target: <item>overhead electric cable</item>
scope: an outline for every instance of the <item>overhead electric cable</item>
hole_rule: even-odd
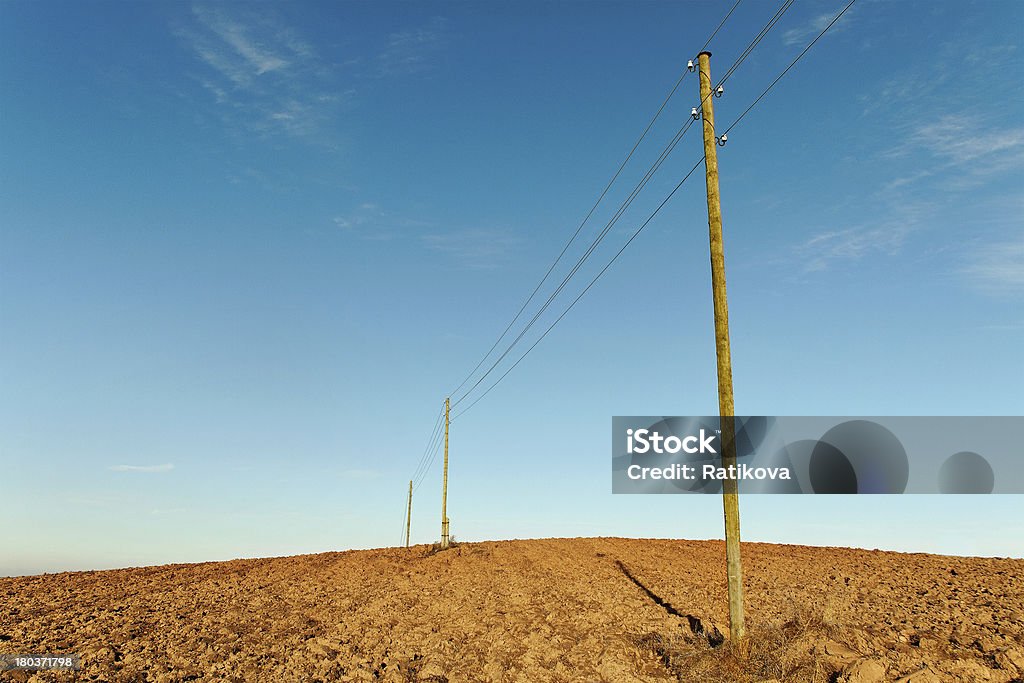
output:
[[[440,427],[443,422],[444,411],[442,407],[436,420],[426,447],[418,462],[413,474],[412,479],[417,479],[421,474],[428,456],[429,452],[433,445],[436,438],[439,433]]]
[[[602,240],[669,155],[692,124],[692,119],[679,129],[675,136],[592,244],[537,313],[498,359],[477,382],[456,401],[456,405],[466,398],[495,368],[508,354],[545,311]],[[702,156],[588,284],[512,365],[467,406],[451,418],[451,423],[470,410],[504,380],[562,320],[604,274],[661,210],[704,161]],[[518,320],[578,235],[664,109],[685,76],[685,72],[677,81],[657,112],[582,222],[513,319],[473,370],[459,385],[453,393],[461,389],[483,364]],[[781,80],[857,1],[851,0],[728,127],[722,134],[723,143],[726,134],[741,122]],[[785,0],[772,18],[744,50],[719,82],[719,87],[734,73],[795,1]],[[414,473],[414,491],[423,482],[440,448],[439,428],[443,411],[435,423],[431,437]],[[704,50],[743,0],[737,0],[704,45]]]
[[[442,441],[438,440],[434,446],[428,462],[420,476],[420,479],[414,483],[414,491],[418,489],[425,479],[430,470],[430,468],[436,458],[438,452],[439,452]]]
[[[694,171],[701,161],[698,161],[694,167],[648,218],[598,274],[565,310],[523,354],[492,384],[468,406],[453,417],[452,422],[469,410],[501,382],[539,343],[547,335],[612,264],[631,242],[664,205]],[[751,104],[735,119],[723,133],[724,135],[734,128],[805,55],[810,49],[852,6],[857,0],[851,0]],[[723,83],[736,69],[777,22],[794,1],[786,0],[762,31],[755,37],[718,84]]]
[[[412,478],[417,486],[426,477],[433,462],[434,457],[441,442],[441,434],[439,431],[429,444],[427,450],[424,455],[424,459],[415,473]]]
[[[666,147],[656,161],[622,204],[617,212],[570,271],[537,312],[505,350],[477,380],[474,384],[453,402],[453,406],[459,405],[487,378],[522,339],[543,314],[601,242],[660,166],[694,121],[690,120],[680,128],[675,137]],[[777,23],[795,0],[784,0],[779,8],[746,47],[727,72],[720,85],[738,68]],[[473,372],[475,373],[508,331],[507,329]],[[522,308],[513,322],[521,316]],[[531,298],[536,294],[536,289]]]
[[[852,7],[856,0],[851,0],[800,53],[790,63],[776,78],[728,127],[723,134],[726,134],[735,127],[790,70],[795,66],[821,37]]]
[[[784,0],[776,12],[728,69],[723,77],[719,80],[717,85],[721,87],[742,64],[792,5],[795,0]]]
[[[731,16],[742,1],[743,0],[736,0],[736,1],[725,16],[723,18],[702,47],[700,51],[704,51],[709,46],[711,42]]]
[[[626,242],[577,296],[562,313],[543,333],[502,375],[468,406],[452,418],[452,422],[469,410],[493,389],[539,344],[601,277],[668,202],[697,169],[704,160],[703,155],[657,207],[635,231]]]
[[[548,308],[607,235],[628,208],[639,193],[643,189],[673,150],[694,121],[690,119],[679,129],[674,137],[624,201],[613,216],[553,292],[505,350],[477,380],[472,386],[453,402],[452,406],[457,406],[486,379],[521,340]]]
[[[591,217],[651,129],[679,87],[689,70],[687,67],[681,74],[627,155],[577,228],[518,311],[490,348],[471,371],[449,395],[455,395],[470,380],[505,337],[537,294]],[[742,0],[736,1],[706,41],[702,49],[706,48],[738,7]]]

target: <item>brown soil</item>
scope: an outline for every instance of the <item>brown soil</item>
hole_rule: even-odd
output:
[[[472,543],[439,552],[427,546],[292,557],[9,578],[0,578],[0,653],[80,654],[84,665],[80,672],[6,672],[0,679],[19,681],[529,681],[799,681],[863,683],[869,681],[1024,681],[1024,560],[964,558],[833,548],[748,544],[743,547],[749,637],[741,648],[720,640],[727,629],[723,543],[603,538]]]

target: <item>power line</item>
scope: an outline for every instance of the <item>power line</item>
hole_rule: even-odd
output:
[[[459,404],[482,383],[528,332],[585,262],[668,157],[693,123],[694,119],[681,126],[674,137],[619,208],[616,213],[541,308],[495,362],[454,404]],[[587,285],[514,363],[465,408],[451,418],[451,423],[470,410],[493,390],[526,358],[597,282],[686,182],[704,160],[702,156]],[[516,323],[577,237],[663,111],[685,76],[685,71],[677,81],[660,107],[586,216],[512,320],[489,350],[452,393],[456,393],[471,379]],[[857,1],[851,0],[730,125],[723,133],[723,138],[754,108],[834,25]],[[744,50],[719,82],[719,87],[735,72],[793,4],[794,0],[784,0],[783,4]],[[435,422],[431,437],[414,473],[414,490],[418,490],[435,460],[440,447],[439,431],[443,410]],[[743,0],[737,0],[704,45],[704,50]]]
[[[674,148],[693,122],[691,119],[680,128],[675,137],[666,147],[660,156],[633,190],[609,222],[537,312],[505,350],[477,380],[473,385],[454,401],[453,406],[458,406],[487,378],[522,339],[543,314],[601,242]],[[795,0],[784,0],[775,13],[751,41],[735,61],[719,84],[724,83],[739,67],[777,23]],[[474,371],[479,368],[512,326],[510,325]],[[518,320],[523,310],[522,308],[513,321]],[[726,18],[734,11],[738,3],[730,11]],[[712,37],[719,31],[717,27]],[[710,37],[705,46],[710,43]]]
[[[435,421],[434,427],[432,431],[426,447],[418,462],[412,478],[414,480],[420,475],[428,456],[428,454],[439,431],[444,412],[442,408]]]
[[[851,0],[829,23],[797,56],[776,78],[729,126],[723,134],[726,134],[742,120],[761,100],[804,56],[819,39],[852,7],[856,0]]]
[[[500,383],[551,331],[611,266],[640,233],[660,211],[697,169],[704,160],[703,155],[649,216],[636,230],[619,250],[603,268],[577,296],[562,313],[526,351],[491,385],[475,400],[452,419],[452,422],[469,410]]]
[[[647,224],[657,213],[693,172],[700,161],[694,167],[631,237],[626,243],[577,297],[513,365],[508,368],[502,375],[468,406],[454,417],[453,421],[469,410],[493,389],[525,358],[596,282]],[[759,95],[723,133],[723,135],[737,125],[809,50],[842,16],[857,0],[851,0],[832,20],[796,57],[763,92]],[[720,86],[749,55],[792,4],[794,0],[786,0],[761,31],[743,52],[719,83]]]
[[[667,96],[630,151],[627,155],[577,228],[526,300],[489,350],[484,355],[473,369],[449,395],[455,395],[477,371],[509,332],[541,288],[572,244],[576,239],[624,168],[661,114],[667,104],[678,88],[688,71],[685,69]]]
[[[429,471],[432,464],[436,458],[436,456],[440,449],[441,444],[441,440],[439,439],[434,447],[429,460],[420,477],[419,481],[414,483],[414,492],[416,491],[426,478],[426,476]]]
[[[445,433],[445,430],[440,428],[444,421],[445,410],[442,408],[438,423],[435,424],[435,432],[425,451],[421,464],[412,478],[414,482],[414,491],[418,489],[425,480],[440,449],[442,442],[442,437]]]
[[[742,64],[764,38],[777,23],[791,6],[795,0],[784,0],[776,12],[748,45],[737,59],[733,63],[722,78],[717,85],[721,87]]]
[[[458,405],[484,381],[524,337],[589,258],[667,158],[692,124],[692,120],[683,125],[618,209],[612,218],[537,312],[500,356],[476,382],[455,401],[453,405]],[[629,152],[573,234],[549,267],[540,281],[495,342],[451,394],[457,393],[473,376],[493,353],[515,324],[543,286],[594,213],[665,109],[687,74],[686,69],[679,77]],[[439,444],[435,442],[440,422],[440,415],[413,477],[421,483],[436,456]],[[726,79],[736,69],[770,30],[794,0],[786,0],[781,7],[747,47],[727,74]],[[707,47],[743,1],[737,0],[729,10],[705,42],[702,50]],[[498,381],[508,374],[511,368],[501,376]],[[512,367],[517,366],[525,354]],[[536,341],[526,353],[536,346]],[[551,330],[550,326],[541,338]],[[584,291],[591,287],[593,280]],[[477,403],[482,396],[472,403]],[[485,393],[495,386],[496,382]]]
[[[426,478],[441,443],[441,433],[439,430],[429,443],[427,449],[424,453],[423,461],[420,466],[414,474],[412,478],[417,486]]]
[[[454,396],[467,383],[491,355],[525,311],[589,220],[653,126],[679,87],[690,69],[684,69],[658,109],[627,155],[577,228],[513,318],[489,349],[471,371],[449,395]],[[736,1],[706,41],[702,49],[706,48],[725,24],[743,0]]]
[[[690,119],[678,130],[676,134],[621,205],[613,216],[557,287],[518,335],[480,378],[452,404],[457,406],[486,379],[522,339],[548,308],[603,240],[674,149],[693,123],[694,119]]]
[[[702,45],[701,51],[703,51],[709,46],[711,42],[733,13],[742,1],[743,0],[736,0],[736,1],[729,11],[723,18],[716,28],[708,38],[703,46]]]

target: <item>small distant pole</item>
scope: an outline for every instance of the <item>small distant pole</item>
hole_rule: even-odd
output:
[[[411,518],[411,506],[413,490],[413,483],[411,479],[409,483],[407,515],[406,534],[406,540],[405,547],[408,548],[410,544]]]
[[[448,458],[449,424],[450,399],[446,397],[445,406],[445,429],[443,479],[442,502],[441,548],[449,548],[449,521],[446,512],[447,489],[448,483]]]
[[[705,51],[698,54],[699,77],[703,125],[714,312],[722,449],[722,466],[728,468],[736,463],[733,387],[728,322],[728,314],[717,156],[714,122],[712,86],[710,74],[710,52]],[[728,593],[731,639],[737,643],[745,636],[738,494],[738,485],[735,479],[725,478],[723,482],[723,501],[725,524]]]

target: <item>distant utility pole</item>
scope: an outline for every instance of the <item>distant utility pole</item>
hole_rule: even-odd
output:
[[[445,408],[445,428],[443,478],[442,504],[441,548],[449,548],[449,521],[446,512],[447,489],[448,483],[448,453],[450,399],[446,397]]]
[[[411,506],[413,490],[413,483],[411,479],[409,483],[407,515],[406,534],[406,540],[405,547],[408,548],[410,544],[411,518]]]
[[[722,451],[722,465],[726,468],[736,465],[733,387],[728,322],[728,313],[717,158],[713,106],[712,85],[710,75],[710,52],[704,51],[698,56],[704,144],[715,328]],[[740,552],[740,527],[737,479],[725,478],[723,482],[723,498],[725,525],[730,631],[731,640],[739,642],[745,635],[741,557]]]

